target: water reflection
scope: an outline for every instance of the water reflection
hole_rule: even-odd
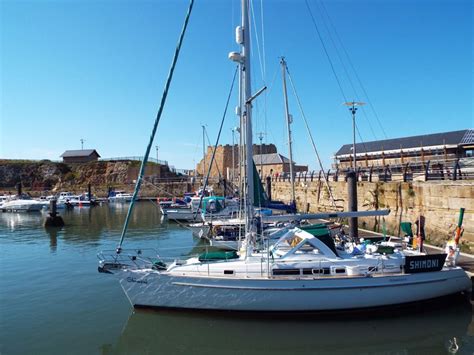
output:
[[[49,236],[50,238],[50,251],[54,254],[57,250],[58,236],[59,232],[64,228],[61,227],[48,227],[44,229]]]
[[[21,228],[28,228],[34,226],[41,225],[44,218],[44,214],[40,212],[29,213],[19,212],[0,212],[0,225],[7,228],[12,231]]]
[[[106,345],[101,348],[103,354],[185,353],[202,354],[218,353],[235,354],[254,354],[267,353],[278,354],[311,353],[350,354],[354,353],[375,354],[396,354],[419,353],[428,354],[449,353],[458,346],[459,353],[472,353],[466,334],[468,327],[472,320],[472,314],[469,303],[464,299],[462,303],[450,304],[437,302],[426,308],[422,305],[415,307],[399,309],[391,314],[359,314],[348,316],[317,316],[307,315],[296,318],[247,315],[228,313],[213,314],[170,311],[151,311],[137,310],[132,313],[116,345]]]

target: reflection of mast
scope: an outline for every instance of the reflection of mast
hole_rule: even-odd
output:
[[[292,189],[292,199],[291,204],[295,204],[296,200],[295,195],[294,176],[293,165],[292,144],[291,131],[291,126],[292,120],[291,116],[289,112],[287,92],[286,81],[286,62],[283,56],[280,62],[281,63],[282,71],[283,91],[284,95],[285,109],[285,113],[287,126],[288,138],[289,155],[290,165],[290,178]]]

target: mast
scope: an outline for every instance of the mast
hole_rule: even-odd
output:
[[[240,87],[239,96],[240,110],[241,128],[240,141],[243,146],[241,158],[240,162],[243,168],[242,181],[243,186],[242,190],[245,200],[246,230],[249,231],[252,226],[254,198],[254,181],[252,127],[252,107],[251,102],[256,96],[252,97],[251,92],[250,44],[249,5],[249,0],[242,0],[241,5],[242,14],[241,21],[241,26],[236,27],[236,41],[240,46],[241,52],[229,52],[229,59],[235,62],[239,63],[240,73]]]
[[[283,89],[285,108],[285,113],[287,126],[288,140],[289,153],[290,167],[290,178],[292,189],[292,199],[291,203],[294,204],[296,203],[294,177],[293,164],[292,146],[291,127],[292,119],[289,111],[286,81],[286,62],[284,57],[281,57],[281,62],[280,60],[282,71],[282,75]]]
[[[205,136],[205,125],[202,125],[202,130],[203,138],[202,136],[203,142],[203,177],[205,176],[206,172],[206,153]]]
[[[243,66],[241,66],[244,82],[243,81],[244,89],[244,123],[245,127],[246,167],[247,202],[247,212],[249,220],[253,218],[254,192],[254,186],[253,151],[252,128],[252,106],[250,100],[252,95],[251,92],[251,66],[250,61],[251,57],[250,46],[250,33],[248,0],[242,0],[242,18],[243,40],[241,44],[241,51],[243,58]]]

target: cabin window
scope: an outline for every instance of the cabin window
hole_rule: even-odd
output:
[[[273,275],[277,276],[292,275],[299,275],[300,273],[300,269],[274,269],[273,271]]]
[[[306,275],[329,275],[330,273],[330,269],[328,268],[307,268],[303,269],[303,274]]]
[[[233,275],[234,274],[234,270],[224,270],[224,274],[227,275]]]

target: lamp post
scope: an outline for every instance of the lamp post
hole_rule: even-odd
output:
[[[344,105],[349,107],[349,112],[350,110],[352,114],[353,132],[353,145],[352,149],[353,153],[353,170],[356,171],[356,130],[355,119],[356,113],[358,109],[358,106],[362,106],[366,104],[363,102],[357,102],[353,101],[351,102],[345,102]]]
[[[158,154],[159,150],[159,146],[158,145],[154,146],[156,147],[156,159],[158,164],[159,160],[158,157],[159,155]]]

